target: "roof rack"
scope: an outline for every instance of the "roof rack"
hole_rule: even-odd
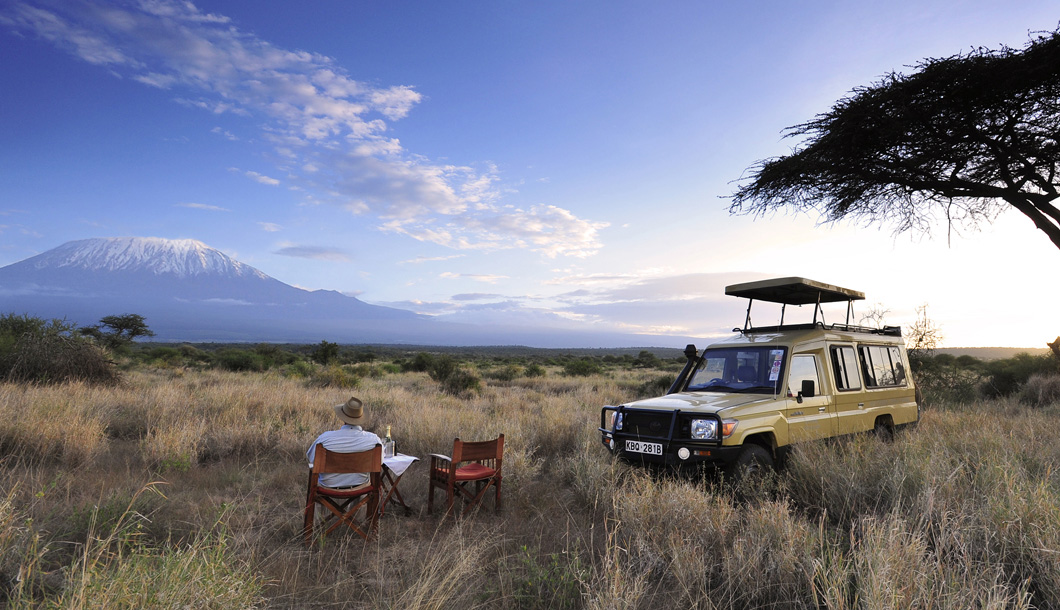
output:
[[[864,300],[866,295],[862,292],[800,277],[785,277],[726,286],[725,295],[749,299],[743,332],[747,332],[752,329],[751,320],[751,307],[755,299],[782,304],[780,325],[775,328],[782,328],[786,305],[796,305],[815,304],[813,325],[816,326],[819,312],[823,323],[822,303],[839,302],[847,301],[847,313],[845,326],[852,329],[850,322],[853,314],[852,303],[856,300]],[[875,333],[877,329],[867,329]]]

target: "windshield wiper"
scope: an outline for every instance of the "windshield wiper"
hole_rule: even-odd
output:
[[[735,391],[733,387],[723,384],[709,384],[705,386],[697,386],[688,388],[688,391],[728,391],[730,392]]]
[[[746,388],[734,389],[733,392],[740,393],[766,393],[775,394],[775,387],[773,386],[758,385]]]

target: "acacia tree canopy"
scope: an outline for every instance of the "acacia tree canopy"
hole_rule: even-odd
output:
[[[1012,206],[1028,217],[1060,249],[1060,212],[1055,203],[1060,194],[1060,30],[1035,36],[1024,49],[977,49],[965,54],[921,61],[910,76],[892,72],[871,86],[858,88],[812,121],[786,129],[786,136],[803,140],[789,155],[759,161],[731,198],[730,212],[759,215],[780,209],[818,212],[826,222],[848,219],[868,224],[885,223],[896,225],[896,232],[911,230],[928,232],[937,219],[943,218],[948,230],[956,227],[975,228]]]

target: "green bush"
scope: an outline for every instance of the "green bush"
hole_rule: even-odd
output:
[[[360,379],[352,370],[340,365],[331,365],[315,371],[311,376],[307,384],[311,387],[334,388],[340,388],[347,389],[357,387],[360,383]]]
[[[485,374],[487,378],[499,381],[509,382],[519,377],[522,371],[519,367],[513,364],[509,364],[488,370]]]
[[[587,376],[601,374],[604,372],[603,366],[594,360],[587,358],[573,360],[566,362],[563,366],[563,371],[566,376]]]
[[[62,320],[46,321],[26,315],[7,314],[0,317],[0,379],[21,383],[59,383],[75,380],[112,386],[120,380],[119,373],[102,349],[90,340],[75,333],[76,328]]]
[[[1038,374],[1029,378],[1020,391],[1019,398],[1021,403],[1037,408],[1053,405],[1060,405],[1060,375],[1042,375]]]
[[[402,369],[407,372],[426,372],[431,369],[434,363],[434,356],[423,352],[419,352],[410,360],[404,360],[400,362]]]
[[[671,375],[660,375],[640,385],[637,392],[639,396],[648,397],[653,397],[665,394],[673,383],[675,378]]]
[[[283,368],[283,374],[287,376],[296,377],[311,377],[316,369],[315,365],[305,360],[297,360]]]
[[[461,396],[465,397],[478,392],[481,388],[481,379],[471,372],[462,368],[458,368],[449,374],[445,379],[441,380],[442,389],[446,393],[456,396]]]
[[[230,348],[226,348],[217,352],[214,356],[216,366],[225,370],[238,372],[247,371],[260,372],[266,369],[264,357],[257,353],[240,349]]]
[[[982,394],[988,398],[995,398],[1012,395],[1018,392],[1025,383],[1034,375],[1042,375],[1055,374],[1057,370],[1057,364],[1055,358],[1050,354],[1038,356],[1033,356],[1027,353],[1019,353],[1014,358],[993,361],[986,364],[985,368],[987,377],[981,388]]]
[[[427,371],[429,376],[434,380],[442,383],[458,370],[459,364],[452,356],[441,356],[433,359]]]
[[[542,377],[546,375],[546,371],[544,367],[536,363],[534,363],[527,366],[524,371],[524,375],[529,378]]]

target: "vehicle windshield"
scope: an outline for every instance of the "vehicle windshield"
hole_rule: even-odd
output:
[[[700,391],[738,393],[759,393],[778,394],[782,385],[786,348],[774,346],[754,347],[741,346],[709,349],[705,351],[701,361],[686,387],[686,391]]]

